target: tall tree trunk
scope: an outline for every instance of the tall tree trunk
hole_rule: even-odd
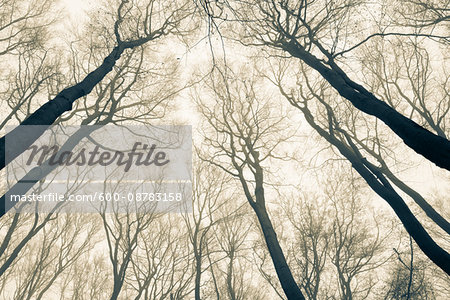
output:
[[[29,130],[20,126],[11,131],[0,139],[0,171],[10,162],[22,153],[40,137],[46,129],[56,121],[63,113],[72,109],[72,104],[78,99],[90,93],[95,86],[110,72],[118,59],[119,59],[125,48],[122,46],[116,46],[104,60],[102,64],[89,74],[79,83],[60,92],[54,99],[49,101],[38,109],[19,125],[42,125]],[[6,153],[5,142],[6,138],[9,145],[7,146],[8,153]]]
[[[295,281],[288,265],[284,254],[278,241],[277,236],[270,219],[267,213],[266,208],[258,203],[253,203],[252,206],[258,218],[268,249],[279,280],[283,290],[288,299],[305,299],[299,287]]]
[[[450,141],[445,138],[435,134],[422,127],[410,119],[404,116],[361,86],[350,79],[332,60],[327,63],[332,67],[329,67],[316,57],[307,51],[295,39],[288,43],[284,43],[281,47],[295,57],[300,59],[318,72],[337,90],[340,95],[348,100],[358,109],[381,120],[412,149],[440,167],[450,171]]]
[[[335,137],[327,132],[314,122],[314,118],[311,113],[307,108],[298,107],[303,112],[308,123],[324,138],[331,144],[335,146],[343,156],[351,162],[352,166],[363,178],[372,189],[390,205],[404,226],[407,231],[413,238],[419,247],[424,253],[429,258],[446,273],[450,275],[450,254],[440,247],[431,237],[414,215],[401,197],[389,183],[382,173],[364,159],[354,154],[353,150]]]

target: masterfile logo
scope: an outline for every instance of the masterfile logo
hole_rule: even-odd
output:
[[[42,165],[46,157],[51,154],[48,160],[49,165],[69,166],[74,165],[80,166],[87,165],[92,166],[98,164],[102,166],[106,166],[115,163],[119,166],[124,165],[124,171],[128,172],[133,162],[133,157],[136,157],[135,165],[139,166],[143,165],[148,166],[152,165],[159,166],[163,166],[170,162],[165,151],[155,151],[157,146],[154,144],[149,147],[149,145],[139,142],[135,142],[130,152],[126,153],[118,150],[112,152],[108,150],[100,151],[100,146],[96,145],[93,151],[87,151],[86,148],[82,148],[78,153],[71,151],[67,151],[59,152],[59,146],[53,146],[51,147],[44,145],[40,147],[33,145],[27,149],[32,151],[25,165],[30,165],[35,157],[40,154],[37,163],[38,165]],[[142,145],[142,149],[138,148]]]

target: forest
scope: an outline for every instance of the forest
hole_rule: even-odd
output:
[[[0,299],[254,299],[450,299],[450,0],[165,0],[0,0],[0,165],[1,169],[0,234]]]

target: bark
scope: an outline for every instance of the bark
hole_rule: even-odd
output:
[[[275,231],[265,208],[256,203],[252,206],[258,218],[258,220],[262,229],[267,246],[278,277],[283,290],[288,299],[305,299],[300,289],[294,279],[283,252],[279,244]]]
[[[326,66],[322,61],[304,49],[305,48],[294,40],[288,43],[286,42],[280,46],[294,57],[300,59],[317,71],[337,90],[340,95],[348,100],[358,109],[381,120],[396,134],[403,140],[406,145],[438,166],[446,169],[450,171],[450,141],[445,138],[435,134],[422,127],[410,119],[401,114],[384,102],[380,100],[360,85],[354,82],[329,58],[328,64],[332,67]]]
[[[117,282],[115,280],[114,285],[114,287],[113,292],[111,296],[110,300],[115,300],[117,299],[122,287],[123,283],[123,281]]]
[[[365,151],[372,155],[378,162],[379,162],[380,166],[376,168],[381,172],[395,185],[410,197],[414,200],[414,201],[426,214],[432,221],[448,234],[450,235],[450,223],[441,215],[417,192],[411,188],[401,180],[394,174],[391,171],[381,156],[361,142],[357,140],[358,145],[362,147]],[[354,151],[358,151],[358,155],[362,156],[361,152],[356,148],[354,148]],[[319,100],[325,105],[325,101]]]
[[[256,185],[255,190],[255,195],[256,201],[253,200],[247,189],[244,189],[247,199],[257,216],[259,222],[273,263],[279,280],[283,290],[288,299],[305,299],[299,287],[296,282],[288,265],[285,256],[277,238],[277,236],[265,206],[265,198],[263,184],[263,171],[258,162],[256,165],[255,181]],[[240,179],[242,183],[243,178]]]
[[[4,168],[11,161],[22,153],[38,139],[48,127],[54,123],[63,113],[72,109],[72,104],[78,99],[89,94],[92,90],[112,69],[118,59],[119,59],[125,48],[122,44],[121,46],[116,46],[104,60],[100,66],[90,73],[79,83],[71,87],[65,89],[54,98],[46,103],[38,109],[19,125],[42,125],[30,131],[20,126],[11,131],[0,139],[0,170]],[[8,144],[8,153],[5,152],[5,140],[8,139],[8,143],[14,143],[13,146]]]

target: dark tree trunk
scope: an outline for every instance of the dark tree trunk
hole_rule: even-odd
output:
[[[300,289],[294,279],[290,269],[286,261],[283,251],[279,244],[275,231],[265,208],[266,207],[261,207],[257,204],[255,204],[254,209],[257,216],[264,235],[265,240],[277,274],[279,280],[284,292],[288,299],[305,299]]]
[[[351,163],[353,168],[359,173],[372,189],[390,205],[404,226],[407,231],[427,257],[429,258],[446,273],[450,275],[450,254],[440,247],[431,237],[414,215],[404,201],[390,185],[381,173],[373,168],[370,163],[361,158],[356,156],[349,147],[335,137],[316,124],[312,115],[308,109],[297,107],[302,110],[308,123],[324,138],[331,144],[335,146],[343,156],[347,158]]]
[[[358,109],[381,120],[412,149],[440,167],[450,170],[450,141],[445,138],[435,134],[422,127],[410,119],[401,114],[384,102],[380,100],[360,85],[349,79],[343,71],[335,64],[332,61],[328,63],[333,67],[328,67],[316,57],[307,51],[299,44],[295,40],[289,43],[285,43],[281,47],[293,56],[300,59],[317,71],[337,90],[340,95],[348,100]]]
[[[195,281],[194,292],[195,300],[201,300],[200,290],[201,280],[201,275],[202,259],[201,254],[197,254],[195,251],[195,271],[196,269],[195,277]]]
[[[250,204],[257,216],[259,222],[274,266],[279,280],[283,290],[288,299],[305,299],[291,272],[282,249],[280,245],[275,231],[265,206],[265,198],[263,186],[263,175],[261,167],[258,164],[255,178],[256,182],[255,195],[256,201],[248,198]]]
[[[11,131],[0,139],[0,170],[4,168],[9,162],[28,149],[43,133],[47,128],[55,122],[57,118],[61,116],[64,112],[71,110],[73,102],[82,97],[90,93],[95,86],[111,71],[116,62],[120,57],[124,50],[124,46],[116,46],[104,60],[100,66],[90,73],[79,83],[62,91],[52,100],[46,103],[37,110],[19,125],[43,125],[30,131],[20,126]],[[8,153],[5,152],[5,140],[8,139],[8,143],[14,143],[14,146],[7,146]]]

